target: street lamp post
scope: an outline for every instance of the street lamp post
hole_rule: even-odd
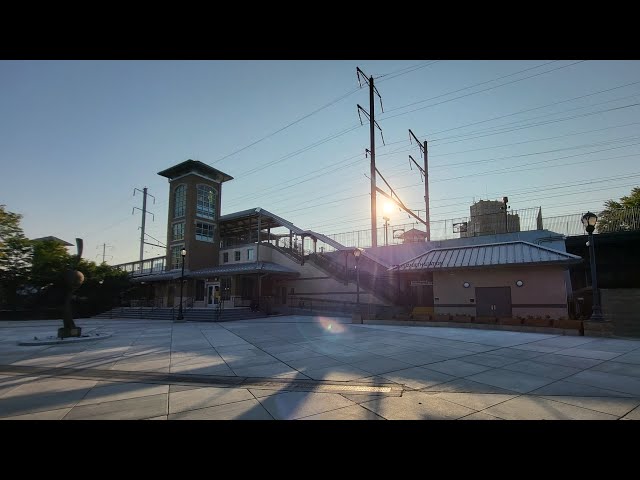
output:
[[[589,247],[592,287],[592,294],[593,298],[592,305],[592,314],[590,318],[591,321],[604,321],[604,318],[602,314],[600,303],[599,293],[597,283],[597,277],[593,234],[597,221],[597,216],[591,212],[587,212],[582,218],[581,220],[588,234],[589,239],[588,243]]]
[[[357,307],[358,313],[360,312],[359,291],[359,271],[358,267],[359,259],[361,255],[363,250],[361,248],[357,247],[358,248],[355,248],[353,252],[355,257],[356,263],[355,267],[356,271],[357,296]]]
[[[508,197],[504,196],[503,199],[505,214],[505,233],[508,233]]]
[[[178,315],[176,319],[178,321],[183,321],[184,317],[183,316],[183,298],[184,276],[184,264],[186,253],[187,253],[185,248],[181,249],[182,262],[180,292],[180,298],[179,311]]]

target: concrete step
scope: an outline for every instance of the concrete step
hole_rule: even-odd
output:
[[[261,318],[267,316],[262,312],[254,312],[247,308],[233,309],[224,310],[218,318],[218,311],[211,309],[187,309],[182,312],[186,321],[227,321],[256,318]],[[167,308],[156,309],[148,308],[116,308],[111,311],[102,313],[92,318],[123,318],[140,319],[163,320],[173,320],[178,311]]]

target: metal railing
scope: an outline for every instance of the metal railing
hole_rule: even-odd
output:
[[[166,269],[166,256],[161,256],[148,259],[141,261],[135,261],[114,265],[114,267],[129,273],[133,276],[142,275],[146,275],[154,273],[163,273]]]
[[[194,297],[187,297],[182,300],[182,307],[183,317],[187,311],[193,308],[194,304]],[[179,301],[178,306],[174,305],[171,310],[171,314],[172,320],[175,320],[176,316],[176,311],[179,311],[180,303]]]
[[[539,230],[547,230],[566,236],[576,236],[585,234],[581,219],[584,212],[558,216],[544,217],[540,207],[509,211],[506,222],[504,213],[497,212],[471,217],[462,217],[444,220],[430,221],[431,241],[446,240],[465,237],[490,235],[508,232],[512,233]],[[596,212],[598,216],[598,222],[595,233],[608,233],[640,230],[640,207],[631,207],[622,209]],[[346,246],[367,248],[371,246],[371,229],[330,234],[326,236]],[[399,235],[412,229],[424,230],[424,226],[418,225],[414,223],[388,225],[388,245],[404,243]],[[385,226],[377,228],[377,246],[384,246],[384,240]],[[330,252],[335,250],[328,245],[325,252]]]

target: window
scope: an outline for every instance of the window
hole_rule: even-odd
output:
[[[235,261],[240,261],[241,259],[241,252],[239,251],[235,251],[234,254]]]
[[[172,229],[172,241],[176,241],[185,239],[184,238],[184,229],[185,225],[183,221],[179,223],[173,224]]]
[[[186,198],[186,185],[180,185],[175,189],[174,196],[174,218],[181,217],[185,215]]]
[[[254,250],[253,248],[249,248],[247,251],[247,260],[253,260],[254,258]]]
[[[213,242],[214,235],[213,230],[214,225],[202,222],[196,222],[196,232],[195,236],[196,240],[204,241],[209,242]]]
[[[228,252],[224,252],[223,255],[223,263],[228,263],[229,259],[229,254]]]
[[[181,251],[184,247],[183,245],[179,245],[177,246],[172,246],[171,249],[171,269],[176,269],[181,268],[182,264],[182,258]]]
[[[204,218],[215,219],[215,199],[217,192],[212,187],[205,185],[197,185],[196,215]]]

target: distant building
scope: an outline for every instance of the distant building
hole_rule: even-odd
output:
[[[36,242],[41,241],[39,242],[50,241],[62,245],[66,247],[74,245],[54,236],[45,236],[47,237],[42,237],[33,239],[30,241]]]
[[[505,210],[505,204],[499,201],[481,200],[470,206],[470,218],[466,225],[459,229],[460,238],[516,232],[520,232],[520,219],[518,214],[512,214]]]
[[[426,232],[412,228],[397,237],[403,239],[403,243],[413,243],[424,242],[427,236]]]
[[[471,207],[471,219],[455,226],[463,238],[426,242],[427,232],[413,228],[396,237],[403,243],[366,249],[356,258],[354,246],[346,246],[316,231],[304,229],[261,207],[221,215],[222,187],[232,177],[199,161],[187,160],[158,173],[169,181],[166,251],[164,256],[119,265],[137,285],[131,292],[131,304],[170,308],[174,313],[181,302],[187,319],[215,319],[205,310],[215,308],[244,308],[257,304],[265,311],[329,310],[346,312],[367,309],[368,314],[418,307],[437,314],[464,313],[477,316],[548,315],[554,318],[567,317],[567,293],[571,291],[567,269],[581,259],[564,251],[564,240],[552,232],[540,230],[520,233],[520,217],[504,211],[504,203],[496,201],[479,201]]]

